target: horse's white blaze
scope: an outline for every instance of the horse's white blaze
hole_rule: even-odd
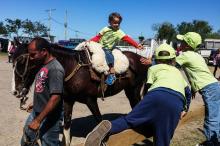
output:
[[[12,93],[16,91],[15,86],[15,73],[14,75],[15,68],[13,66],[12,79],[11,85],[12,85],[11,87],[11,91]]]
[[[64,127],[63,134],[64,132],[64,137],[66,146],[70,146],[70,128],[66,129]]]

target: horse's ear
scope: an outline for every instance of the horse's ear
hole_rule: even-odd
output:
[[[20,46],[22,44],[20,43],[18,38],[14,37],[14,42],[16,46]]]

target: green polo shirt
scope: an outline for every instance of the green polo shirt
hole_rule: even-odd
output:
[[[105,48],[112,49],[115,44],[116,43],[120,41],[126,34],[120,29],[116,30],[116,31],[112,29],[109,27],[105,27],[98,33],[102,36],[99,42],[100,43],[104,46],[102,47]]]
[[[187,84],[180,71],[175,67],[170,65],[164,64],[158,64],[149,68],[148,73],[147,83],[152,84],[149,90],[148,91],[159,87],[163,87],[171,89],[180,93],[185,97],[185,88],[187,85]]]
[[[204,58],[199,54],[193,51],[187,51],[177,57],[176,58],[176,62],[181,66],[182,66],[185,71],[186,75],[187,75],[190,82],[192,88],[195,92],[199,90],[212,83],[217,82],[217,80],[210,71],[208,67],[205,62]]]

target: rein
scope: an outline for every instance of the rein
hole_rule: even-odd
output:
[[[80,68],[85,66],[89,66],[92,64],[82,64],[78,63],[77,65],[73,70],[64,80],[66,82],[70,80],[77,72]]]
[[[28,53],[24,54],[18,57],[15,61],[15,71],[17,74],[22,80],[23,88],[22,86],[22,91],[20,95],[22,98],[20,100],[20,108],[21,110],[25,110],[27,109],[22,106],[25,105],[27,100],[28,100],[28,97],[24,94],[26,91],[27,90],[24,86],[25,80],[24,78],[27,73],[29,62],[29,58],[30,58]],[[23,73],[20,73],[17,68],[17,63],[24,58],[25,60],[25,68]],[[32,69],[34,67],[33,65]]]
[[[77,72],[81,67],[90,66],[91,65],[91,61],[89,57],[88,56],[87,52],[86,51],[86,56],[89,60],[89,63],[87,64],[82,63],[81,58],[80,60],[80,55],[78,55],[79,61],[77,64],[77,65],[73,70],[64,80],[66,82],[70,80]]]
[[[33,141],[30,141],[30,138],[26,132],[27,130],[31,130],[27,127],[29,126],[25,126],[23,129],[23,136],[25,145],[29,146],[33,146],[38,145],[38,142],[37,142],[39,138],[39,131],[40,133],[39,128],[35,133]]]

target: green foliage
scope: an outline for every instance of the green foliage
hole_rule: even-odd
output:
[[[6,22],[6,28],[9,34],[9,35],[13,34],[17,36],[19,36],[19,30],[21,29],[22,25],[22,21],[19,19],[11,20],[13,19],[7,19],[5,20]]]
[[[3,35],[7,34],[7,30],[3,23],[4,22],[0,22],[0,34],[4,34]]]
[[[191,31],[192,32],[196,32],[200,34],[203,40],[208,37],[206,36],[211,33],[212,33],[212,28],[207,21],[199,20],[193,20],[193,22],[182,22],[181,24],[177,25],[177,30],[179,34],[184,34]]]
[[[209,23],[207,21],[199,20],[194,20],[191,22],[186,22],[184,21],[177,25],[176,27],[172,24],[168,22],[165,22],[161,24],[154,24],[152,27],[153,30],[157,32],[156,34],[156,38],[161,40],[165,39],[169,42],[168,43],[171,41],[175,41],[176,39],[176,34],[184,34],[188,32],[196,32],[200,34],[203,40],[206,38],[219,38],[220,36],[220,30],[217,32],[213,32],[213,30]]]
[[[23,22],[23,31],[24,33],[30,35],[28,36],[33,37],[40,36],[46,34],[48,30],[46,26],[39,22],[38,21],[34,22],[31,21],[27,19]]]
[[[220,39],[220,33],[216,32],[212,33],[211,33],[207,35],[207,38],[218,39]]]
[[[157,39],[164,40],[162,39],[166,39],[168,43],[174,39],[176,35],[176,31],[174,25],[168,22],[165,22],[161,24],[155,24],[153,27],[154,30],[157,30],[157,34],[156,35]]]
[[[6,34],[11,37],[13,36],[14,37],[23,36],[24,34],[30,37],[40,36],[46,34],[48,30],[48,28],[43,24],[38,21],[32,22],[32,21],[27,19],[23,21],[24,20],[17,19],[13,20],[11,19],[7,19],[5,20],[6,24],[5,27],[1,21],[0,26],[0,34]]]

